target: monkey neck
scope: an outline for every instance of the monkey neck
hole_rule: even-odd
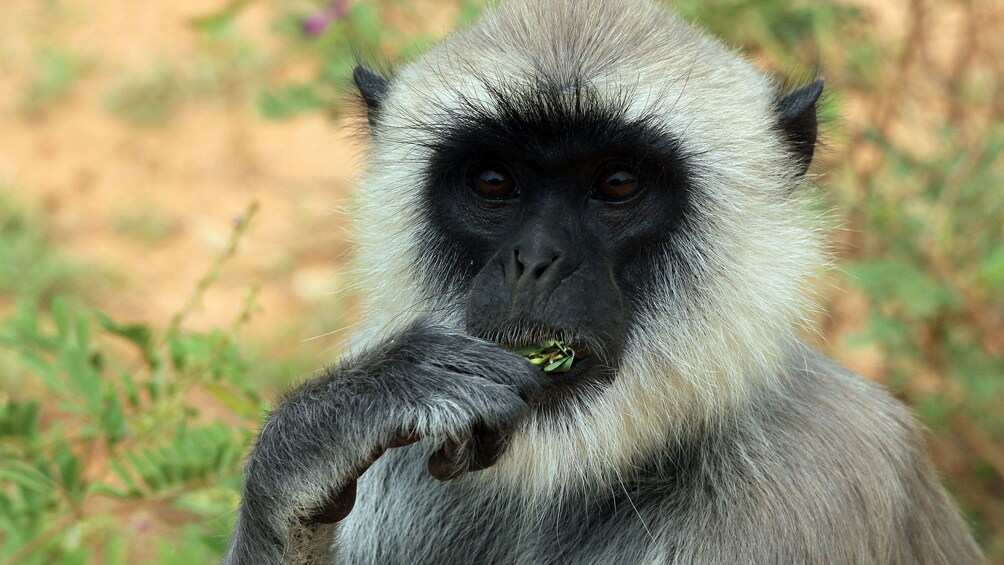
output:
[[[715,450],[722,445],[735,443],[740,435],[763,428],[767,421],[783,411],[777,408],[792,398],[803,384],[798,377],[821,363],[821,356],[798,340],[791,340],[781,361],[773,366],[769,374],[739,375],[746,379],[742,387],[714,387],[692,375],[684,375],[653,365],[643,381],[641,375],[621,372],[606,391],[579,395],[576,403],[568,403],[559,418],[554,414],[532,414],[515,430],[508,449],[496,467],[484,473],[481,479],[492,482],[495,489],[505,484],[533,498],[547,499],[569,490],[587,490],[645,474],[647,466],[680,465],[694,455],[694,449]],[[710,374],[705,379],[735,376]]]

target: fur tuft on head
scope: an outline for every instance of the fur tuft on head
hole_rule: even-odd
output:
[[[599,136],[610,118],[663,132],[676,141],[689,181],[688,210],[681,227],[651,256],[657,275],[633,319],[623,362],[612,382],[568,403],[559,422],[551,413],[533,414],[522,423],[498,465],[475,479],[528,486],[542,497],[573,484],[610,484],[651,452],[742,413],[750,396],[774,385],[780,365],[798,348],[798,332],[811,306],[806,283],[825,263],[819,219],[804,189],[809,130],[814,141],[814,102],[819,93],[814,85],[794,98],[781,98],[778,85],[721,43],[647,0],[508,0],[399,71],[380,93],[379,118],[372,129],[371,167],[359,181],[356,226],[359,275],[369,322],[362,339],[378,338],[422,315],[462,330],[463,318],[463,277],[443,282],[450,242],[441,242],[437,254],[427,253],[431,232],[421,189],[427,165],[446,126],[487,116],[515,119],[537,112],[554,118],[555,136],[564,128],[583,126],[567,118],[599,119],[593,126]],[[802,132],[793,151],[790,131]]]

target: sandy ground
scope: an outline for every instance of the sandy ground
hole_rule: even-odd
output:
[[[191,0],[148,2],[78,0],[45,10],[40,2],[0,2],[0,184],[12,189],[15,199],[39,211],[64,252],[112,275],[110,284],[97,293],[101,306],[120,318],[163,326],[179,308],[225,246],[235,222],[253,201],[261,206],[238,252],[187,324],[196,330],[230,322],[239,314],[250,287],[260,284],[260,308],[248,331],[264,341],[280,340],[283,349],[305,347],[323,356],[334,340],[302,341],[342,324],[341,300],[332,294],[342,286],[347,250],[340,212],[357,167],[356,158],[362,146],[355,117],[334,123],[318,113],[287,121],[266,121],[257,116],[250,99],[233,104],[220,100],[182,105],[175,119],[160,127],[136,127],[111,114],[104,102],[108,92],[129,73],[140,74],[167,57],[178,62],[197,55],[198,46],[187,21],[220,8],[219,0]],[[92,62],[69,98],[52,106],[42,117],[27,118],[17,107],[40,51],[54,46]],[[241,30],[267,49],[272,39],[268,6],[254,6],[240,18]],[[156,225],[156,237],[141,237],[143,223]],[[301,323],[308,311],[316,322]]]

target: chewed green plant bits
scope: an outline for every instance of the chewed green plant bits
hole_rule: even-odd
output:
[[[523,356],[535,365],[542,367],[544,373],[563,373],[570,370],[574,361],[575,353],[573,349],[561,341],[555,340],[540,343],[515,349],[514,352]]]

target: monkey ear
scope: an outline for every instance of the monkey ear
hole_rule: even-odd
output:
[[[371,126],[375,124],[377,116],[389,90],[390,84],[387,79],[373,71],[361,65],[357,65],[353,72],[353,78],[361,96],[367,107],[367,116]]]
[[[777,101],[775,108],[782,134],[792,150],[800,167],[799,174],[804,174],[811,163],[817,139],[817,126],[816,103],[823,90],[824,83],[823,79],[818,79],[809,84],[798,88]]]

